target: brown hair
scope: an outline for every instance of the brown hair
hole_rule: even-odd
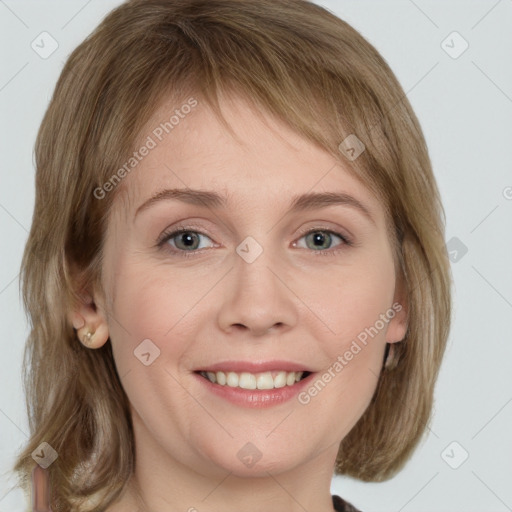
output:
[[[332,154],[380,198],[388,216],[399,279],[405,284],[408,319],[407,336],[400,346],[400,361],[394,370],[383,370],[370,406],[340,445],[334,472],[376,482],[390,477],[403,466],[420,440],[431,415],[434,387],[449,332],[451,311],[451,275],[444,242],[444,213],[420,125],[396,77],[379,53],[356,30],[324,8],[303,0],[130,0],[112,11],[67,60],[35,141],[36,195],[33,221],[22,263],[23,299],[32,324],[25,351],[24,374],[31,437],[15,464],[26,489],[34,462],[30,454],[43,442],[49,443],[60,456],[47,468],[52,480],[52,510],[87,510],[81,498],[96,496],[100,511],[118,499],[134,469],[134,443],[127,397],[117,374],[109,341],[98,350],[88,350],[79,341],[66,316],[87,286],[100,280],[103,237],[111,206],[121,187],[98,199],[94,191],[105,184],[133,151],[142,130],[163,98],[175,98],[178,106],[191,95],[211,105],[222,120],[217,98],[220,91],[238,93],[284,121],[300,134]],[[340,151],[339,144],[352,133],[365,144],[365,151],[353,162]]]

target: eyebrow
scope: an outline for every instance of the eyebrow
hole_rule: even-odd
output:
[[[292,213],[301,212],[336,205],[348,206],[357,210],[365,216],[374,224],[376,224],[374,219],[368,208],[356,198],[348,194],[340,192],[325,192],[319,193],[311,192],[292,197],[288,211]],[[166,200],[177,200],[188,204],[205,207],[211,209],[226,208],[228,201],[227,196],[223,196],[213,191],[175,188],[161,190],[147,200],[138,207],[135,213],[135,217],[144,210],[146,210],[156,203]]]

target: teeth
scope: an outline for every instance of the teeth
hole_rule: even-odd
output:
[[[238,387],[240,387],[244,389],[256,389],[257,387],[257,380],[255,375],[248,373],[241,373],[238,379]]]
[[[286,385],[290,386],[294,384],[295,384],[296,380],[295,379],[295,374],[293,373],[288,373],[286,376]]]
[[[226,384],[231,387],[238,387],[239,381],[239,375],[233,372],[229,372],[226,376]]]
[[[270,372],[264,372],[266,373],[262,373],[258,374],[256,381],[257,383],[257,388],[260,389],[273,389],[274,387],[274,380]]]
[[[287,382],[287,377],[286,372],[282,371],[277,374],[274,379],[274,387],[276,388],[280,388],[286,386]]]
[[[274,372],[274,378],[271,371],[255,374],[244,372],[240,373],[232,372],[209,372],[202,372],[200,373],[213,383],[246,389],[267,389],[280,388],[286,386],[292,386],[302,378],[304,372],[286,372],[284,371]]]

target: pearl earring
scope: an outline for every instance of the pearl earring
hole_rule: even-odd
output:
[[[83,337],[82,340],[85,345],[90,346],[92,339],[94,335],[94,332],[92,332],[88,331]]]

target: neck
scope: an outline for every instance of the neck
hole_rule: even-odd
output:
[[[133,505],[133,512],[198,512],[207,511],[239,512],[243,505],[244,512],[266,512],[270,509],[277,512],[304,512],[304,510],[313,510],[321,512],[332,512],[333,508],[330,490],[324,486],[320,488],[315,487],[311,481],[299,485],[297,481],[291,482],[289,478],[269,473],[268,477],[243,479],[228,473],[224,478],[214,482],[197,482],[193,491],[189,488],[181,490],[176,484],[169,486],[164,494],[155,494],[152,490],[141,484],[138,478],[134,475],[130,488],[130,500]]]

